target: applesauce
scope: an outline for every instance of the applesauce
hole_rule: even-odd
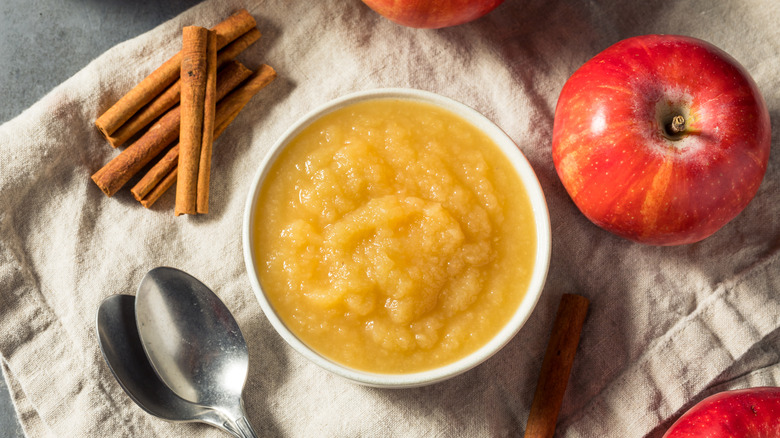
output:
[[[401,99],[375,99],[350,105],[327,114],[309,125],[282,150],[262,184],[256,207],[253,243],[261,285],[275,312],[293,334],[321,355],[353,368],[376,373],[406,373],[427,370],[458,360],[487,343],[509,321],[524,296],[534,268],[536,247],[535,222],[529,198],[511,163],[485,134],[453,113],[432,105]]]

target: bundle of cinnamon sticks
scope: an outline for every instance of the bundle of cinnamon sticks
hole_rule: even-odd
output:
[[[213,142],[226,128],[255,94],[276,78],[276,72],[270,66],[262,65],[254,72],[233,58],[259,39],[261,35],[252,16],[244,9],[210,29],[194,26],[185,27],[182,32],[182,50],[149,75],[97,119],[94,123],[114,148],[134,139],[121,153],[92,175],[92,179],[107,196],[112,196],[155,159],[160,157],[131,189],[134,196],[147,209],[176,182],[177,182],[175,215],[208,213],[208,206],[212,148]],[[178,137],[179,143],[170,147]]]

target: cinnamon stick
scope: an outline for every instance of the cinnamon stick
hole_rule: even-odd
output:
[[[542,365],[539,379],[530,411],[524,438],[553,438],[559,413],[572,367],[582,328],[587,312],[589,302],[586,297],[570,294],[564,294],[559,305],[551,336]]]
[[[263,64],[239,87],[234,90],[222,100],[220,100],[217,106],[217,125],[231,122],[254,95],[269,84],[276,78],[277,73],[271,66]]]
[[[179,150],[178,176],[175,207],[175,215],[197,214],[197,183],[204,128],[204,107],[208,67],[208,42],[210,38],[208,29],[195,26],[188,26],[183,29],[183,37],[181,75],[181,120]]]
[[[223,48],[218,50],[217,61],[217,68],[219,69],[226,62],[233,59],[261,38],[262,34],[257,28],[253,28],[248,31]]]
[[[215,141],[237,116],[243,108],[256,93],[270,83],[276,76],[274,69],[266,65],[262,65],[247,81],[220,101],[216,109],[214,136]],[[150,169],[147,173],[131,190],[135,198],[141,202],[144,207],[149,208],[172,184],[177,178],[176,172],[179,152],[179,145],[174,145],[161,160]]]
[[[139,199],[140,203],[146,208],[150,208],[176,181],[177,177],[177,168],[174,163],[174,166],[164,178],[155,186],[152,189],[143,199]]]
[[[170,110],[156,122],[139,138],[92,176],[93,180],[107,196],[112,196],[140,170],[178,137],[180,122],[180,106],[176,106]],[[252,72],[237,61],[231,61],[219,72],[217,80],[217,100],[221,99],[247,78]]]
[[[216,96],[215,92],[216,78],[216,42],[215,35],[212,31],[209,35],[207,51],[207,66],[206,84],[203,113],[203,122],[202,137],[196,182],[196,211],[199,215],[208,213],[209,184],[210,183],[211,161],[214,134],[216,105]]]
[[[107,138],[112,134],[141,108],[161,93],[179,77],[182,56],[179,52],[159,67],[121,98],[95,121],[96,126]],[[218,50],[256,26],[256,21],[247,11],[243,9],[212,28],[217,34],[217,46]]]
[[[177,143],[131,188],[131,192],[137,201],[142,201],[150,193],[177,167],[179,152],[179,144]]]
[[[175,105],[179,103],[180,99],[181,82],[178,78],[174,83],[137,112],[114,132],[106,137],[112,147],[119,147],[158,117]],[[252,28],[220,50],[217,56],[217,69],[221,68],[225,63],[233,59],[259,39],[262,33],[256,28]]]

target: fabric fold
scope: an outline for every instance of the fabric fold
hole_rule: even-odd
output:
[[[689,315],[674,326],[649,349],[563,426],[575,436],[589,437],[594,436],[643,436],[653,430],[658,423],[668,418],[698,394],[719,383],[716,379],[735,363],[739,362],[749,350],[780,328],[780,297],[775,293],[780,282],[773,274],[780,270],[780,254],[775,253],[771,258],[766,259],[742,273],[736,278],[723,283]],[[645,410],[645,415],[626,415],[626,412],[641,412]]]

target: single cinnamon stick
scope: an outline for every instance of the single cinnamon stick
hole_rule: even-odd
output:
[[[197,191],[198,169],[202,147],[204,128],[204,116],[208,71],[208,51],[210,38],[208,29],[195,26],[188,26],[183,29],[183,37],[181,75],[182,88],[181,93],[181,122],[179,147],[178,180],[176,192],[175,215],[197,214]]]
[[[107,196],[112,196],[140,170],[178,137],[180,122],[180,106],[176,106],[165,114],[138,139],[102,168],[92,175],[93,180]],[[253,73],[237,61],[231,61],[219,72],[217,82],[217,100],[221,99]]]
[[[108,137],[112,134],[141,108],[161,93],[179,77],[182,53],[179,52],[154,71],[115,103],[94,122],[96,126],[104,136]],[[256,26],[256,21],[247,11],[242,9],[222,22],[214,26],[213,30],[217,32],[217,46],[218,50]]]
[[[263,64],[243,83],[218,103],[217,108],[217,114],[220,115],[217,120],[219,125],[227,122],[229,124],[254,95],[269,84],[276,78],[277,73],[271,66]]]
[[[150,208],[176,181],[177,177],[177,168],[174,163],[174,167],[170,171],[143,199],[139,199],[140,203],[146,208]]]
[[[216,109],[214,136],[215,141],[238,115],[243,108],[256,93],[270,83],[277,75],[271,66],[263,65],[242,85],[220,101]],[[172,184],[178,176],[173,175],[173,181],[167,180],[177,167],[179,151],[179,145],[177,144],[169,150],[163,158],[149,170],[146,174],[131,190],[135,198],[140,201],[148,209]]]
[[[174,83],[137,112],[112,134],[106,137],[112,147],[119,147],[158,117],[175,105],[179,103],[180,99],[181,82],[178,78]],[[221,68],[225,63],[233,59],[259,39],[262,33],[256,28],[252,28],[218,52],[217,59],[217,69]]]
[[[177,142],[167,153],[131,188],[131,192],[137,201],[141,201],[160,184],[171,171],[177,167],[179,152],[179,145]]]
[[[217,68],[219,69],[226,62],[233,59],[261,38],[262,34],[257,28],[252,28],[223,48],[218,51],[217,58]]]
[[[564,294],[559,305],[551,336],[542,365],[539,379],[530,411],[524,438],[553,438],[558,416],[562,403],[589,304],[588,299],[582,296],[571,294]]]
[[[207,56],[207,65],[206,84],[203,113],[203,122],[202,137],[196,182],[196,211],[199,215],[208,213],[208,205],[212,150],[214,137],[216,102],[215,85],[216,87],[216,43],[215,34],[211,32],[208,39]]]

